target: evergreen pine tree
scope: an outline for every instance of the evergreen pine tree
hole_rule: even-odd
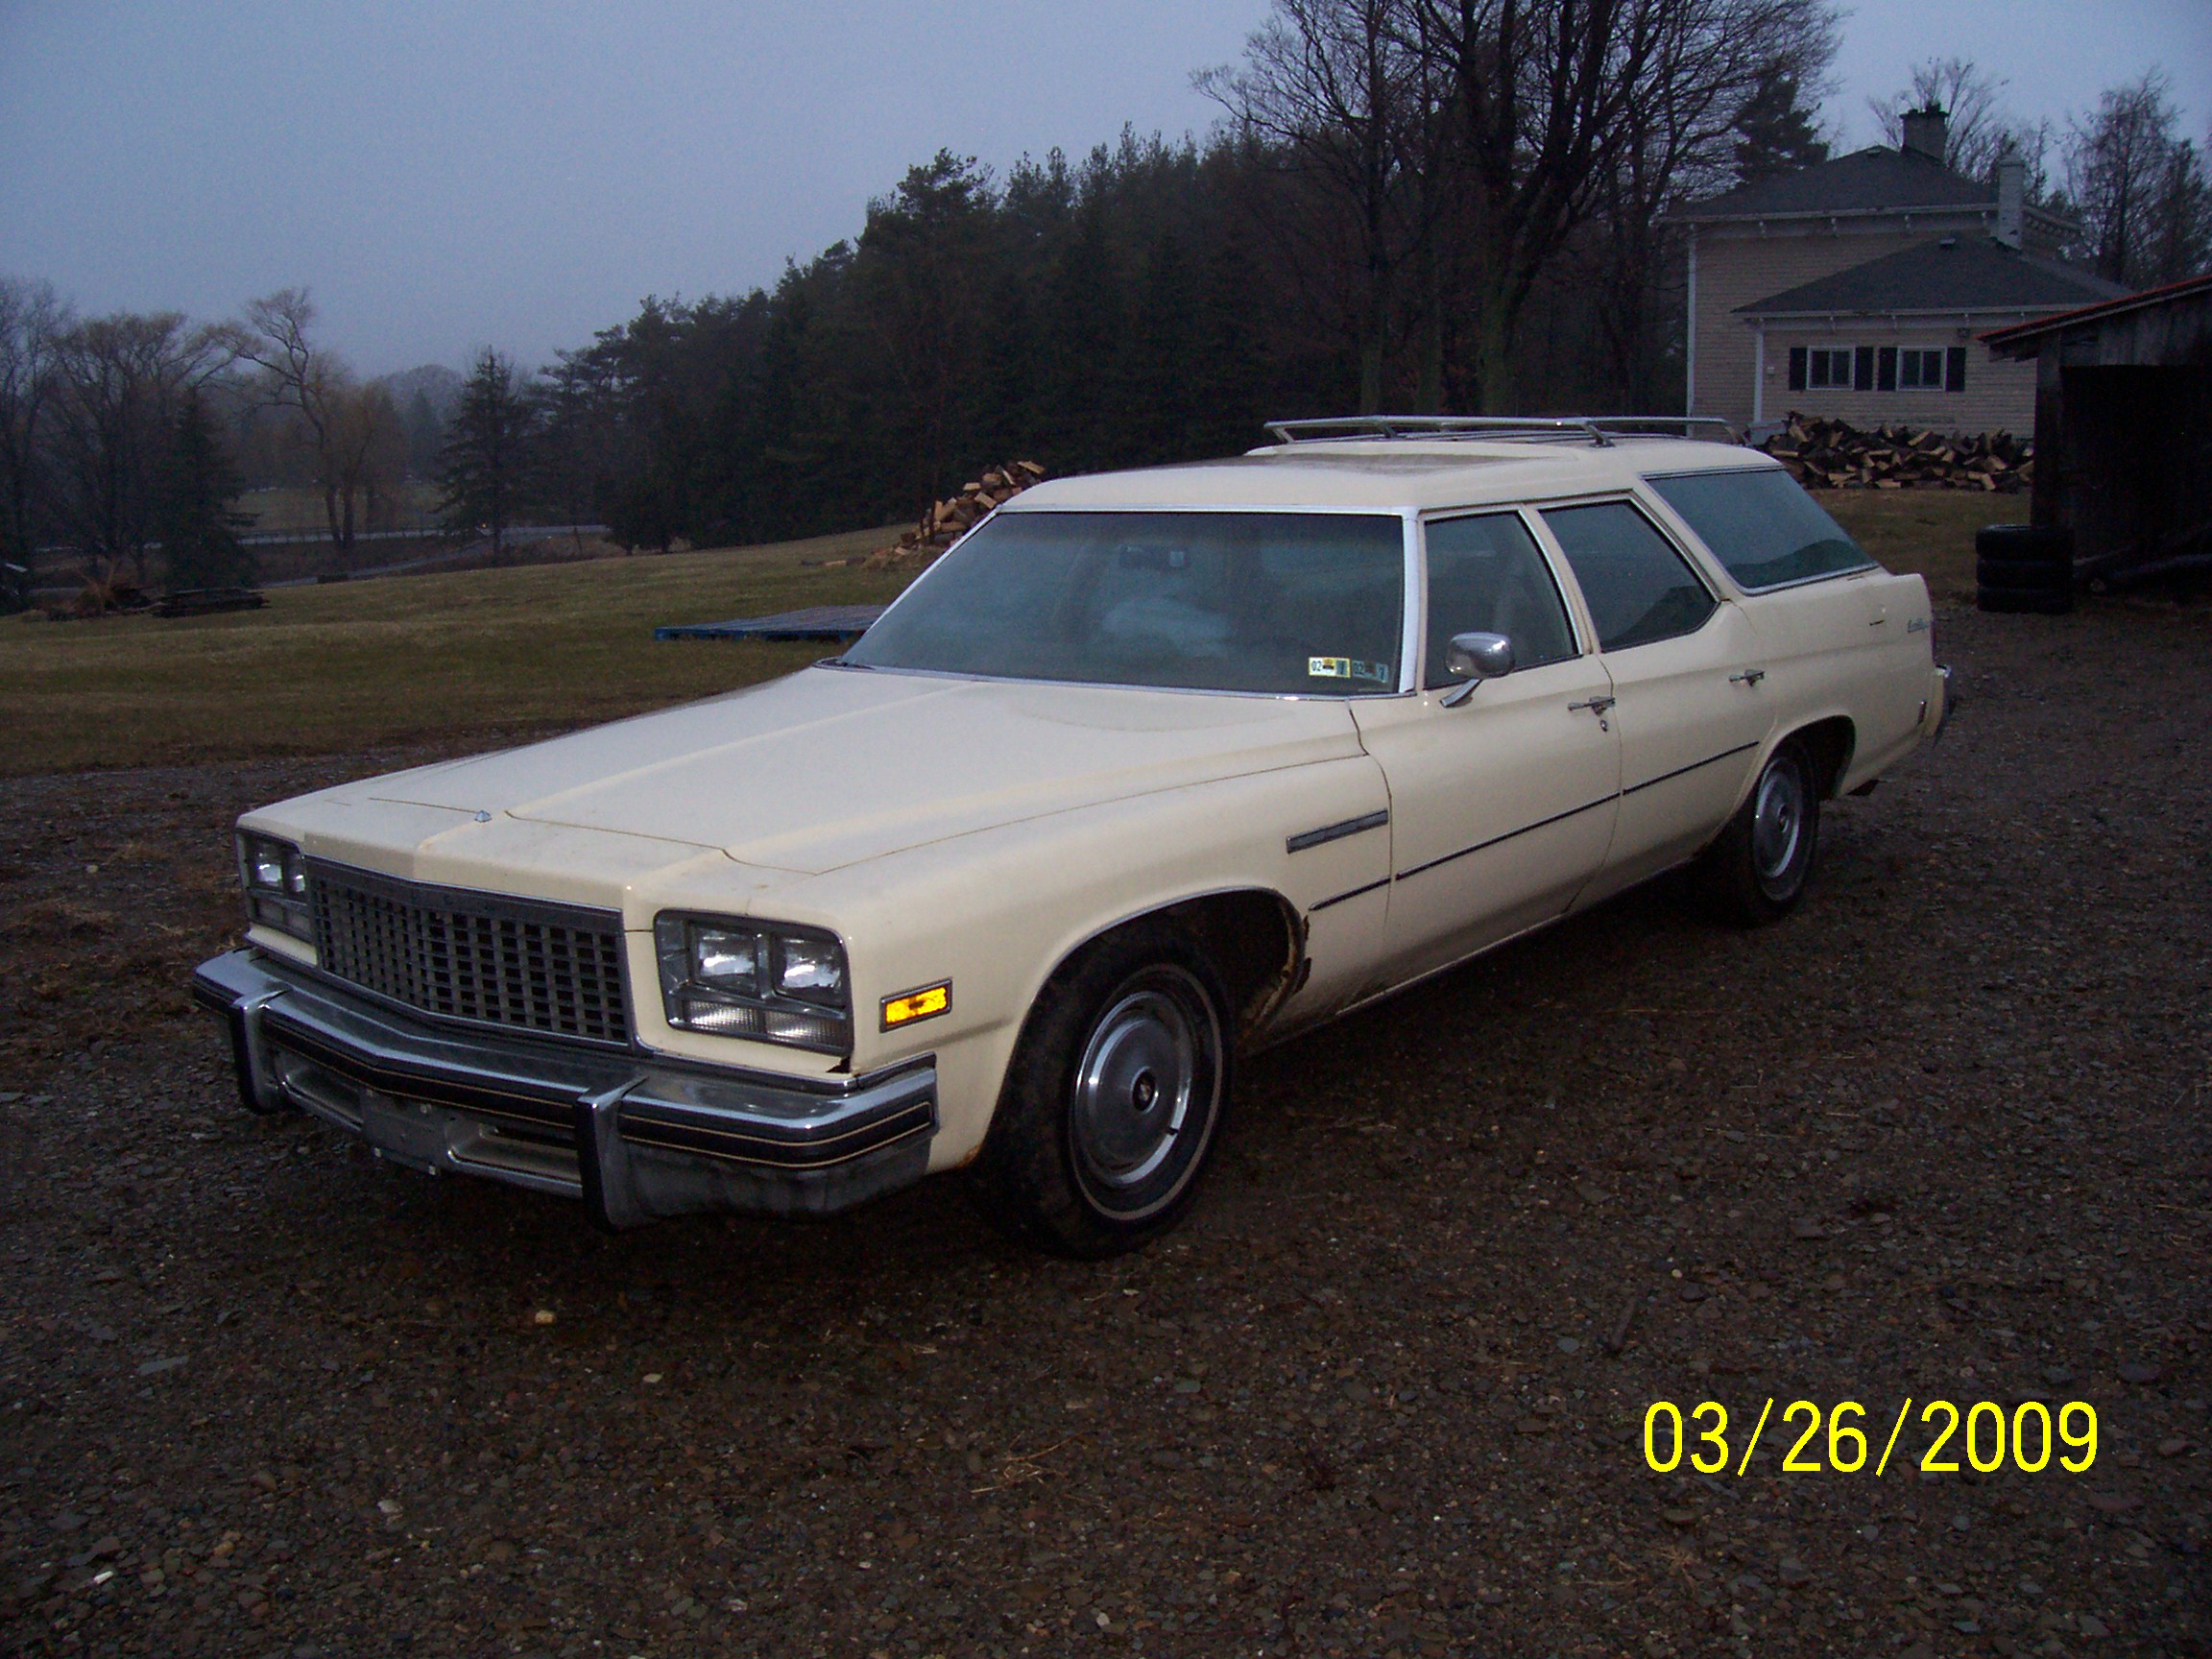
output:
[[[531,409],[509,358],[493,349],[482,351],[464,386],[441,455],[441,516],[449,534],[462,537],[477,534],[490,538],[495,559],[503,552],[505,533],[520,504],[527,461],[525,451]]]
[[[1055,472],[1089,471],[1106,467],[1111,445],[1109,377],[1114,374],[1126,333],[1125,289],[1098,194],[1094,190],[1079,205],[1071,233],[1063,244],[1047,290],[1047,311],[1041,333],[1041,382],[1046,391],[1042,437],[1051,452],[1045,458]]]
[[[1110,421],[1113,465],[1148,465],[1197,458],[1195,430],[1199,414],[1198,390],[1193,383],[1196,284],[1181,240],[1170,230],[1155,238],[1148,255],[1118,382],[1118,397]]]
[[[1765,75],[1738,113],[1733,156],[1738,184],[1747,184],[1812,166],[1828,158],[1829,149],[1815,121],[1816,111],[1806,107],[1798,76],[1779,68]]]
[[[231,505],[244,491],[244,481],[199,393],[191,390],[182,397],[174,419],[159,481],[156,521],[172,590],[246,586],[255,580],[254,557],[239,541],[239,532],[253,524],[253,517],[236,512]]]
[[[1253,295],[1261,289],[1260,276],[1240,240],[1232,235],[1216,246],[1204,271],[1196,310],[1190,375],[1193,410],[1192,451],[1199,456],[1234,454],[1266,440],[1261,425],[1273,412],[1264,406],[1269,394],[1268,366],[1254,320]]]

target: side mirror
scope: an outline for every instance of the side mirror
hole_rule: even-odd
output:
[[[1514,648],[1508,636],[1488,632],[1471,632],[1455,635],[1449,642],[1445,658],[1447,670],[1465,683],[1450,691],[1442,701],[1444,707],[1455,707],[1467,700],[1483,681],[1508,675],[1515,667]]]

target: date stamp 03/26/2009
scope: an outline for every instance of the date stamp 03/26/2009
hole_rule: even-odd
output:
[[[2078,1475],[2090,1469],[2098,1451],[2098,1418],[2090,1403],[2075,1400],[2054,1407],[2031,1399],[2008,1409],[1993,1400],[1960,1406],[1948,1400],[1928,1400],[1919,1408],[1918,1455],[1908,1449],[1904,1465],[1932,1476],[1961,1472],[1961,1461],[1980,1474],[1993,1474],[2008,1464],[2029,1475],[2055,1468]],[[1844,1400],[1829,1407],[1800,1398],[1782,1407],[1779,1435],[1767,1445],[1769,1459],[1779,1453],[1781,1472],[1793,1475],[1863,1473],[1885,1476],[1915,1407],[1909,1396],[1899,1407],[1877,1455],[1868,1435],[1869,1418],[1860,1402]],[[1648,1468],[1664,1475],[1687,1465],[1701,1474],[1748,1475],[1777,1403],[1768,1397],[1739,1454],[1730,1437],[1730,1412],[1719,1401],[1702,1401],[1686,1412],[1671,1401],[1654,1401],[1645,1412],[1641,1446]],[[1879,1436],[1881,1421],[1870,1425]]]

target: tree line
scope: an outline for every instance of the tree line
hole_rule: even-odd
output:
[[[1822,0],[1280,0],[1239,62],[1196,77],[1223,116],[1203,141],[1133,134],[1072,161],[1058,151],[1002,173],[942,151],[868,206],[860,232],[745,294],[643,301],[637,314],[531,373],[495,350],[479,356],[449,413],[361,381],[320,339],[307,295],[287,289],[208,327],[170,315],[81,320],[37,284],[0,283],[0,557],[52,539],[144,570],[148,546],[220,549],[230,497],[179,484],[194,453],[317,488],[337,560],[402,476],[436,481],[448,528],[499,541],[520,517],[601,522],[628,548],[772,540],[907,518],[993,463],[1022,457],[1066,472],[1228,453],[1258,441],[1265,419],[1351,412],[1659,412],[1681,407],[1682,259],[1666,207],[1826,158],[1818,109],[1838,43],[1838,13]],[[2212,259],[2212,188],[2157,74],[2115,90],[2065,130],[2008,116],[2000,84],[1957,60],[1929,63],[1872,113],[1892,129],[1907,108],[1944,106],[1954,166],[1986,178],[2008,147],[2028,157],[2034,197],[2083,220],[2080,259],[2130,285],[2187,276]]]

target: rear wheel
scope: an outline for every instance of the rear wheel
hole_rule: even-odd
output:
[[[1725,919],[1743,926],[1759,926],[1777,920],[1797,906],[1809,881],[1816,853],[1821,779],[1804,743],[1793,736],[1780,744],[1767,760],[1742,807],[1700,860],[1700,873],[1709,900]]]
[[[1095,1259],[1134,1249],[1173,1226],[1187,1208],[1210,1152],[1228,1094],[1230,1063],[1226,995],[1214,966],[1186,937],[1163,926],[1141,925],[1109,936],[1078,954],[1049,981],[1024,1025],[986,1142],[973,1168],[974,1190],[987,1217],[1016,1238],[1062,1255]]]

